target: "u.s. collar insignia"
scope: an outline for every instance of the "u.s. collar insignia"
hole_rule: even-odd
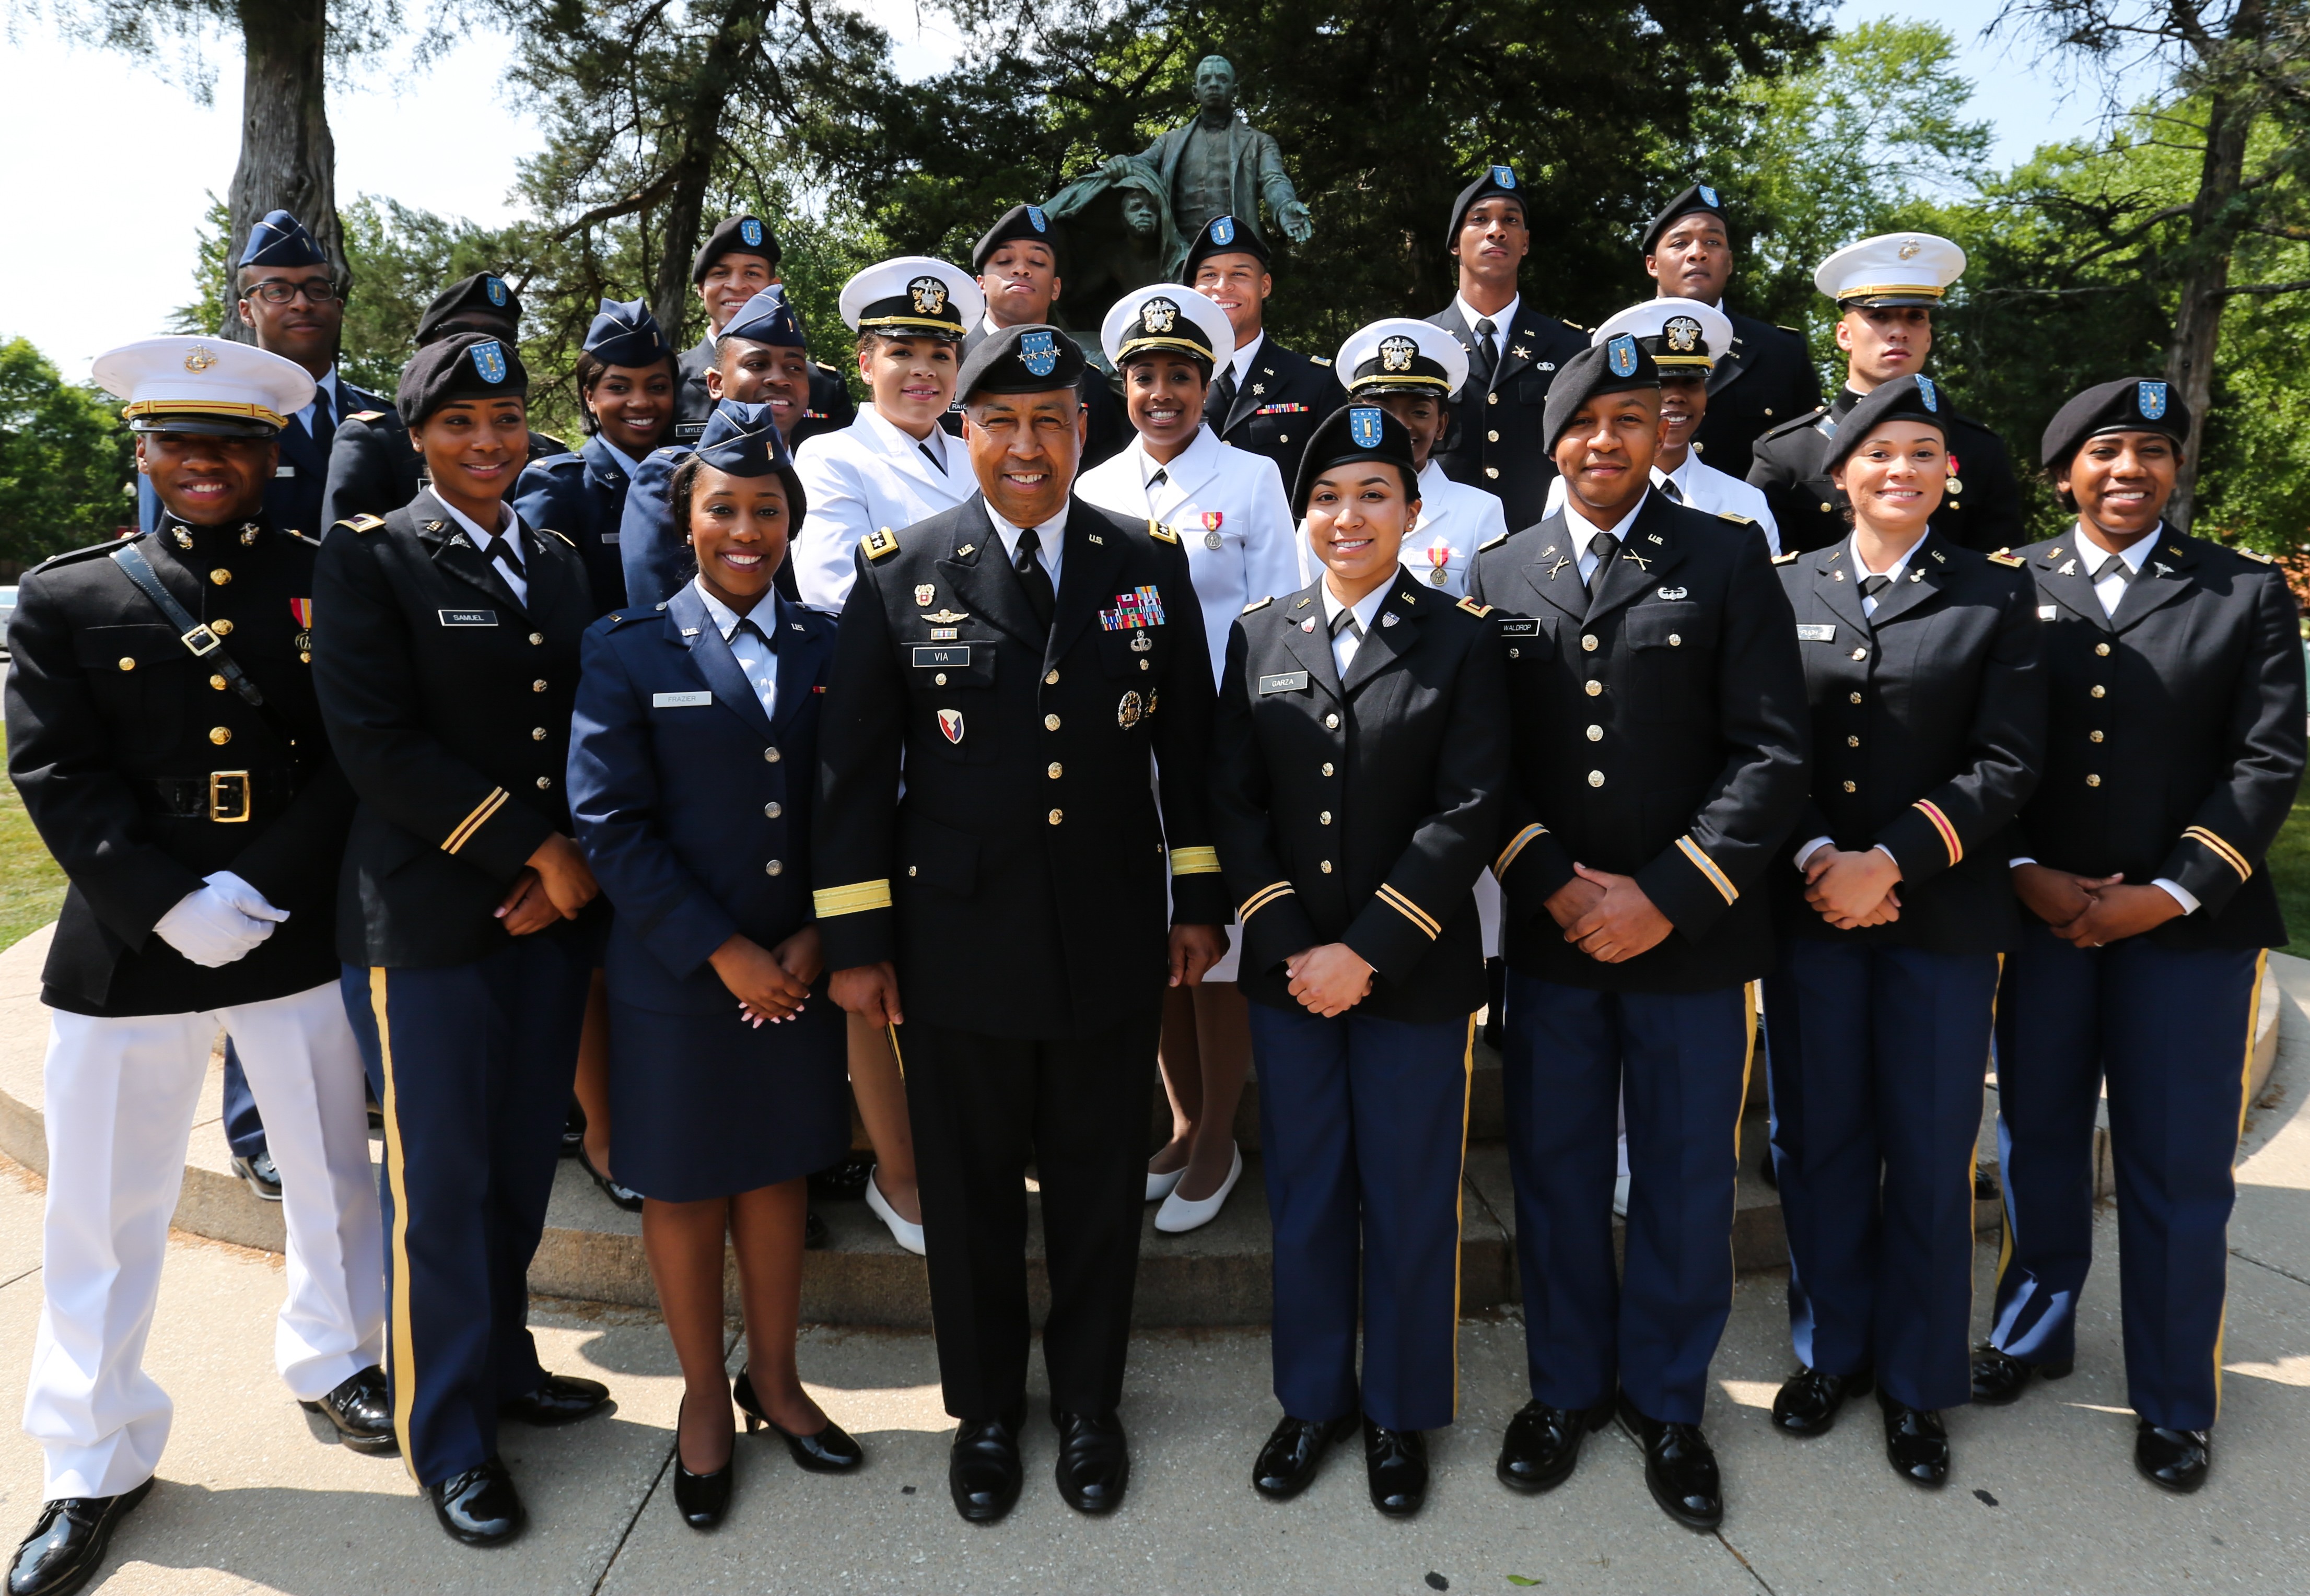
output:
[[[1383,435],[1382,420],[1383,412],[1376,407],[1356,407],[1350,411],[1350,429],[1351,438],[1358,447],[1368,449],[1377,447]]]
[[[1489,169],[1493,185],[1502,189],[1512,190],[1516,186],[1515,175],[1508,165],[1495,165]]]
[[[1915,377],[1920,398],[1928,412],[1938,412],[1938,399],[1936,388],[1932,379],[1920,374]]]
[[[183,364],[185,370],[197,374],[203,372],[217,363],[217,357],[204,344],[195,344],[185,355]]]
[[[1040,233],[1048,231],[1047,219],[1045,213],[1041,207],[1030,204],[1027,208],[1027,219],[1037,232]]]
[[[1702,334],[1702,325],[1694,318],[1684,315],[1670,318],[1663,329],[1663,334],[1671,351],[1689,354],[1697,348]]]
[[[1637,369],[1638,353],[1634,339],[1628,334],[1618,334],[1609,341],[1607,347],[1607,367],[1616,377],[1625,378],[1633,375]]]
[[[1151,335],[1167,335],[1175,329],[1180,308],[1174,300],[1165,297],[1158,297],[1146,302],[1142,308],[1142,319],[1146,332]]]
[[[507,304],[508,293],[507,286],[501,279],[492,275],[485,277],[484,285],[485,293],[492,305],[502,308]]]
[[[1224,215],[1214,219],[1210,225],[1209,235],[1211,243],[1215,246],[1225,246],[1235,241],[1236,225],[1232,216]]]
[[[1706,185],[1698,185],[1698,193],[1704,204],[1712,209],[1722,209],[1717,193],[1712,186]]]
[[[1384,339],[1378,346],[1382,371],[1391,373],[1403,373],[1411,371],[1417,345],[1414,339],[1399,334]]]
[[[470,352],[474,369],[483,381],[493,386],[505,381],[508,372],[508,365],[502,344],[498,340],[490,340],[473,346]]]
[[[2144,420],[2156,421],[2163,419],[2168,409],[2168,386],[2163,381],[2142,380],[2137,384],[2136,405]]]
[[[1049,376],[1058,363],[1059,356],[1050,332],[1036,331],[1023,334],[1019,345],[1021,362],[1033,376],[1039,377]]]
[[[915,601],[918,606],[926,608],[935,601],[935,585],[931,584],[920,584],[914,588]]]
[[[948,287],[942,279],[928,274],[910,280],[908,289],[914,309],[918,316],[935,317],[943,312],[948,296]]]
[[[763,229],[761,223],[756,219],[749,217],[742,220],[738,231],[742,241],[749,246],[759,247],[763,241]]]
[[[957,558],[968,557],[975,551],[976,544],[966,544],[959,547],[956,551]]]

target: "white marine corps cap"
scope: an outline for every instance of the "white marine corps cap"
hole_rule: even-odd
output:
[[[1338,349],[1334,366],[1339,379],[1352,395],[1388,392],[1426,392],[1449,398],[1465,384],[1469,371],[1468,351],[1446,330],[1419,319],[1398,317],[1377,320],[1351,334]]]
[[[960,267],[930,256],[900,256],[865,268],[848,279],[839,295],[839,310],[845,323],[855,331],[890,334],[927,334],[958,338],[984,319],[985,297],[975,279]]]
[[[126,402],[122,413],[136,431],[178,431],[225,436],[272,437],[314,400],[316,380],[297,362],[254,346],[218,338],[173,335],[140,340],[107,351],[93,361],[92,377],[102,388]]]
[[[1817,289],[1843,307],[1934,306],[1941,303],[1948,288],[1960,277],[1967,262],[1964,250],[1953,241],[1926,232],[1903,232],[1874,236],[1851,244],[1829,256],[1815,271]]]
[[[1618,334],[1631,334],[1667,377],[1680,370],[1706,372],[1731,350],[1734,335],[1730,317],[1714,306],[1687,298],[1664,296],[1634,304],[1606,319],[1592,333],[1591,345],[1601,345]]]
[[[1158,283],[1133,290],[1115,303],[1102,321],[1101,346],[1108,360],[1119,369],[1129,357],[1143,351],[1160,350],[1186,354],[1216,367],[1222,350],[1231,356],[1237,341],[1231,325],[1216,302],[1191,288],[1174,283]]]

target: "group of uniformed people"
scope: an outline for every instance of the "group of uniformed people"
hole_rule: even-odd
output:
[[[2271,565],[2165,524],[2189,418],[2164,382],[2130,377],[2080,393],[2048,425],[2039,455],[2075,526],[2025,549],[2007,453],[1919,369],[1961,251],[1922,233],[1863,239],[1821,265],[1848,376],[1823,406],[1801,339],[1727,308],[1731,220],[1708,185],[1676,195],[1643,240],[1658,294],[1586,334],[1520,300],[1533,217],[1505,164],[1455,199],[1453,305],[1362,327],[1328,360],[1283,350],[1262,326],[1274,267],[1255,231],[1212,220],[1183,272],[1102,310],[1092,351],[1054,322],[1063,262],[1038,207],[1006,212],[960,267],[905,256],[859,272],[840,294],[864,406],[812,354],[760,218],[722,221],[694,263],[710,334],[680,357],[642,302],[604,302],[575,373],[589,438],[573,453],[532,433],[512,291],[484,273],[435,302],[390,407],[334,375],[343,288],[293,217],[268,216],[237,269],[254,343],[149,338],[98,360],[136,432],[145,526],[24,577],[6,690],[11,776],[72,883],[47,964],[48,1263],[26,1426],[47,1451],[46,1505],[8,1574],[12,1596],[75,1590],[152,1479],[170,1407],[140,1364],[195,1097],[221,1028],[288,1221],[282,1376],[350,1445],[402,1454],[452,1537],[497,1545],[525,1522],[499,1429],[603,1412],[605,1386],[543,1369],[525,1324],[526,1279],[564,1133],[642,1234],[684,1381],[673,1496],[693,1528],[718,1524],[733,1496],[733,1405],[812,1470],[854,1471],[864,1453],[807,1395],[795,1359],[809,1176],[845,1159],[854,1097],[877,1154],[863,1193],[901,1245],[926,1255],[960,1514],[999,1520],[1020,1494],[1029,1351],[1027,1173],[1039,1188],[1051,1306],[1043,1333],[1062,1497],[1092,1514],[1123,1500],[1131,1464],[1119,1413],[1143,1203],[1164,1232],[1209,1224],[1242,1177],[1236,1103],[1255,1064],[1274,1262],[1275,1428],[1254,1462],[1256,1489],[1289,1498],[1359,1429],[1376,1508],[1413,1514],[1429,1489],[1424,1435],[1455,1417],[1460,1200],[1476,1022],[1499,1028],[1531,1382],[1496,1469],[1520,1492],[1560,1485],[1588,1434],[1618,1414],[1664,1512],[1711,1528],[1724,1494],[1702,1423],[1707,1368],[1728,1314],[1740,1119],[1764,1041],[1796,1373],[1771,1421],[1805,1437],[1873,1389],[1895,1470],[1939,1486],[1951,1467],[1942,1410],[2066,1375],[2090,1250],[2091,1135],[2105,1080],[2119,1183],[2127,1365],[2143,1473],[2189,1491],[2210,1465],[2230,1175],[2262,951],[2286,936],[2262,863],[2303,772],[2306,704],[2294,599]],[[2007,1225],[1993,1327],[1969,1351],[1974,1143],[1994,1045]],[[725,1379],[725,1243],[735,1250],[749,1353]],[[1159,1064],[1175,1133],[1150,1159],[1146,1114]],[[369,1175],[363,1086],[385,1132],[383,1200]]]

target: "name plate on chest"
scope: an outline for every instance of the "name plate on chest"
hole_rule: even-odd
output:
[[[1498,623],[1499,635],[1507,638],[1533,638],[1538,636],[1538,622],[1535,619],[1523,618],[1519,619],[1502,619]]]
[[[1258,690],[1261,695],[1291,692],[1305,692],[1310,689],[1310,675],[1307,671],[1264,675],[1259,678]]]
[[[912,664],[918,668],[942,669],[966,669],[970,665],[970,646],[914,646],[911,651]]]
[[[1800,641],[1834,642],[1837,627],[1832,624],[1800,624],[1795,628]]]
[[[496,612],[489,610],[442,609],[438,612],[440,623],[446,627],[493,627],[499,624]]]

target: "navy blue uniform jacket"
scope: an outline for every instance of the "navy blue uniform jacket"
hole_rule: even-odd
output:
[[[835,633],[835,621],[770,593],[751,617],[775,636],[777,658],[776,719],[768,716],[693,585],[657,609],[607,616],[586,634],[568,780],[578,837],[615,912],[608,938],[608,980],[618,1002],[664,1013],[725,1014],[735,1002],[707,959],[733,934],[770,949],[813,920],[809,849],[819,715]]]
[[[597,613],[607,614],[624,606],[627,590],[620,545],[621,522],[630,481],[607,444],[595,435],[577,453],[559,454],[526,465],[515,490],[514,507],[525,525],[557,530],[575,543],[586,567]]]

